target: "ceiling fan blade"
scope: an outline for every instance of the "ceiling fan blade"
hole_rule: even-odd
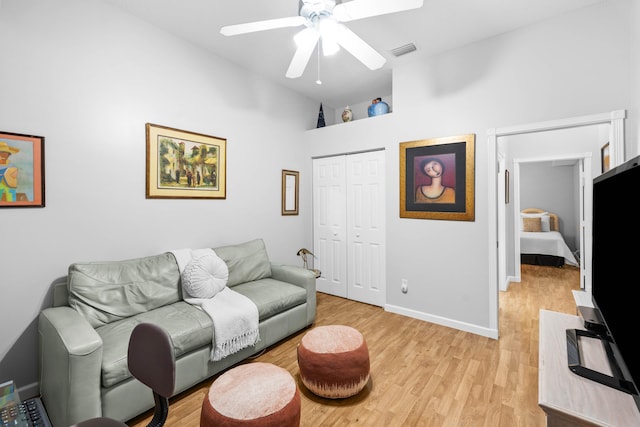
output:
[[[302,75],[315,48],[319,39],[320,35],[315,29],[307,27],[294,37],[297,45],[297,49],[286,73],[286,78],[296,78]]]
[[[303,16],[296,16],[294,17],[290,17],[267,20],[259,21],[248,23],[225,26],[220,29],[220,33],[226,36],[229,36],[248,33],[280,28],[301,26],[305,24],[306,20]]]
[[[342,24],[338,24],[337,27],[336,42],[370,69],[373,70],[381,68],[387,60],[363,40],[348,28]]]
[[[352,0],[336,5],[333,10],[333,14],[337,21],[341,22],[345,22],[381,15],[419,8],[423,6],[423,0]]]

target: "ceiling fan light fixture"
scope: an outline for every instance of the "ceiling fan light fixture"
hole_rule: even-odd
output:
[[[333,40],[328,39],[326,38],[322,38],[322,45],[323,55],[325,56],[329,56],[333,55],[339,51],[340,49],[339,45]]]
[[[308,27],[297,33],[294,37],[294,41],[297,47],[305,46],[309,44],[313,39],[318,37],[317,31],[314,28]]]
[[[322,38],[322,48],[325,56],[333,53],[342,48],[361,62],[371,70],[379,69],[385,64],[386,60],[383,56],[343,24],[346,22],[419,8],[423,6],[424,0],[356,0],[345,1],[341,0],[338,5],[336,0],[300,0],[299,16],[279,18],[222,27],[220,31],[224,36],[248,33],[265,30],[297,26],[306,26],[303,30],[294,36],[296,50],[285,75],[288,78],[296,78],[302,75],[312,54],[316,48],[319,56],[320,48],[318,44]],[[318,77],[318,84],[322,83]]]
[[[330,18],[321,18],[318,23],[318,29],[320,33],[322,41],[322,48],[324,56],[329,56],[334,54],[338,52],[340,48],[337,42],[338,25],[337,25],[336,21]]]

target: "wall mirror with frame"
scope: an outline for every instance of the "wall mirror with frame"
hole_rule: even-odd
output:
[[[281,211],[282,215],[298,215],[299,209],[298,210],[299,202],[298,203],[299,196],[299,172],[290,170],[282,170],[282,204]]]

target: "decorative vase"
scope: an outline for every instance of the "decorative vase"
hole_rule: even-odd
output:
[[[322,103],[321,102],[320,107],[317,122],[317,128],[325,127],[326,126],[323,109]]]
[[[381,98],[377,98],[372,101],[372,103],[368,108],[368,115],[369,117],[381,115],[386,114],[389,112],[389,107],[387,103],[381,100]]]
[[[352,120],[353,118],[353,116],[352,111],[349,106],[346,106],[342,113],[342,118],[343,122],[348,122]]]

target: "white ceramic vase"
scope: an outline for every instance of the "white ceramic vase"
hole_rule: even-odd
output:
[[[353,118],[353,116],[352,111],[349,106],[346,106],[342,113],[342,118],[343,122],[348,122],[352,120]]]

